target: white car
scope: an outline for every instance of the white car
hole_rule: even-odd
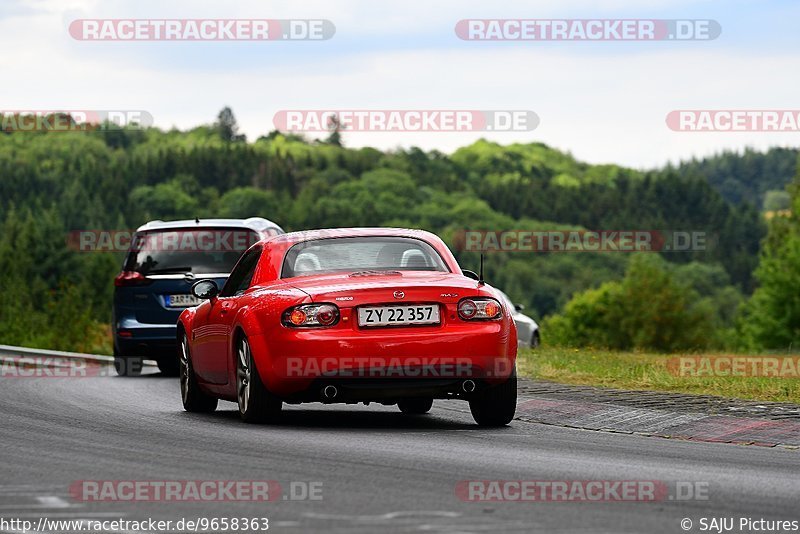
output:
[[[524,308],[522,304],[514,304],[504,292],[497,290],[502,299],[505,301],[509,309],[513,310],[512,317],[515,322],[518,336],[518,347],[523,348],[537,348],[540,343],[539,325],[530,317],[521,313]]]

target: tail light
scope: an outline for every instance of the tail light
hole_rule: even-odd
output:
[[[464,320],[490,320],[502,317],[502,310],[498,301],[491,298],[467,298],[460,301],[458,305],[458,313],[460,318]]]
[[[282,321],[285,326],[292,327],[325,327],[334,325],[338,322],[340,315],[337,305],[324,303],[325,304],[308,304],[296,306],[284,312]]]
[[[152,282],[139,272],[131,271],[122,271],[114,280],[114,284],[116,287],[139,286],[148,284]]]

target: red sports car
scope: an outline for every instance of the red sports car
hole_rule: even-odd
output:
[[[462,270],[445,244],[436,236],[425,231],[383,228],[320,230],[292,233],[266,238],[242,255],[221,291],[212,279],[196,282],[191,291],[205,302],[180,314],[178,332],[182,402],[187,411],[208,412],[215,410],[219,399],[237,402],[242,419],[247,422],[274,421],[284,403],[325,402],[397,404],[404,414],[423,414],[430,410],[434,399],[467,399],[475,422],[488,427],[508,424],[514,416],[517,396],[515,367],[517,343],[512,311],[476,273]]]

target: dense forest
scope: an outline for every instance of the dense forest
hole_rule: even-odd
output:
[[[748,149],[741,153],[726,152],[712,157],[684,162],[676,170],[682,174],[691,174],[703,176],[726,200],[734,204],[749,203],[771,211],[789,208],[789,195],[785,188],[795,174],[800,150],[792,148],[773,148],[764,153]]]
[[[423,228],[440,234],[451,246],[463,230],[660,230],[703,231],[712,237],[706,250],[652,253],[590,252],[514,252],[486,254],[487,279],[524,306],[535,319],[546,319],[542,338],[566,344],[601,344],[613,347],[646,347],[668,350],[714,347],[784,348],[794,341],[793,333],[776,337],[755,333],[747,316],[756,313],[749,300],[754,291],[766,307],[763,286],[770,273],[758,256],[768,228],[763,209],[777,213],[783,234],[792,233],[791,194],[784,189],[797,167],[797,151],[785,149],[719,156],[645,172],[612,165],[590,165],[540,143],[501,145],[482,139],[449,155],[415,148],[386,152],[342,147],[336,131],[324,142],[273,132],[250,143],[239,134],[232,113],[226,108],[214,123],[187,131],[156,129],[110,129],[87,132],[7,132],[0,135],[0,292],[0,343],[82,350],[107,349],[113,279],[122,261],[119,253],[75,251],[66,245],[71,230],[132,229],[151,219],[264,216],[290,230],[350,226],[397,226]],[[477,268],[478,253],[454,249],[464,268]],[[786,257],[770,231],[771,247],[761,252],[762,259]],[[627,321],[622,329],[613,317],[640,314],[639,323]]]

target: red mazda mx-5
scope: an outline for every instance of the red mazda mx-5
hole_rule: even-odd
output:
[[[181,390],[185,410],[199,412],[214,411],[220,398],[237,402],[242,419],[248,422],[271,421],[279,414],[283,403],[326,402],[397,404],[404,414],[421,414],[430,410],[434,399],[465,399],[478,425],[497,426],[510,422],[516,410],[516,330],[505,302],[472,271],[462,271],[449,249],[437,236],[424,231],[382,228],[321,230],[285,234],[261,240],[242,255],[221,291],[212,279],[196,282],[191,291],[205,302],[180,314],[178,325]]]

